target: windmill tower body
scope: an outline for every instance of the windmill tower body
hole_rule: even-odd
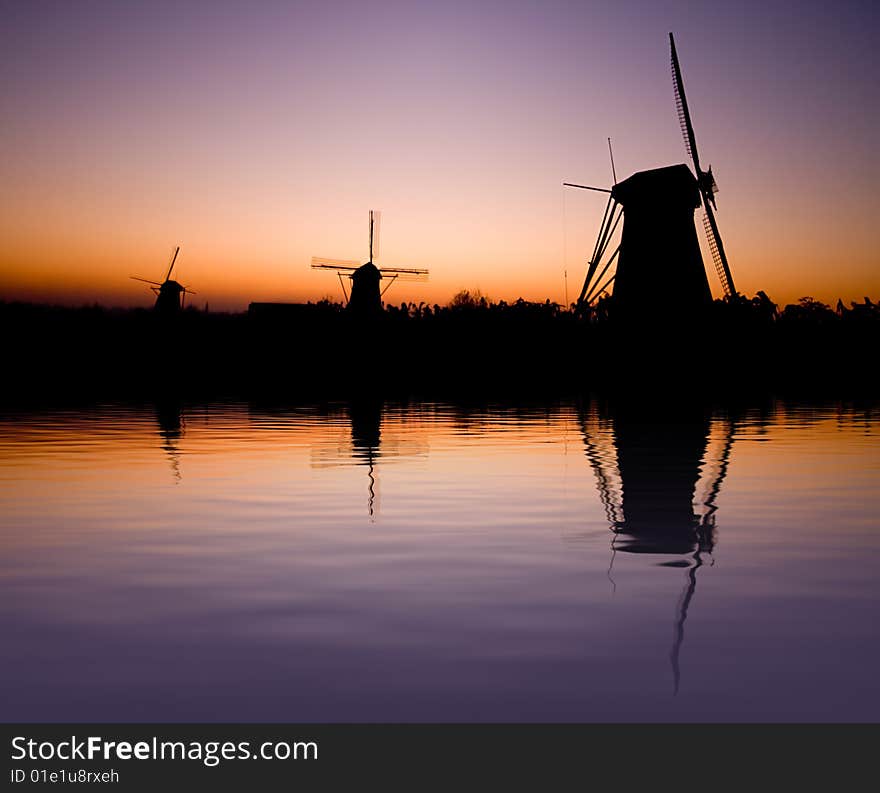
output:
[[[351,295],[348,305],[348,310],[353,314],[360,316],[368,316],[382,313],[382,305],[380,283],[382,276],[380,270],[370,261],[361,266],[351,274]]]
[[[180,312],[182,308],[182,303],[181,296],[184,291],[184,287],[177,282],[170,280],[165,280],[158,289],[157,297],[154,308],[156,312],[166,315],[172,315]]]
[[[646,319],[657,320],[661,311],[672,311],[677,320],[711,303],[711,295],[694,223],[694,212],[701,204],[699,187],[696,180],[686,165],[681,164],[637,173],[614,186],[611,196],[623,207],[623,226],[613,293],[615,314],[630,320]]]

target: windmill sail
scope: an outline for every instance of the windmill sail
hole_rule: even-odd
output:
[[[686,149],[694,164],[704,208],[704,226],[715,269],[725,293],[729,297],[736,295],[736,290],[713,210],[715,203],[714,193],[718,190],[710,169],[704,172],[700,166],[698,150],[686,97],[673,35],[670,31],[671,65],[676,105]]]
[[[361,266],[361,262],[356,260],[345,260],[331,259],[320,257],[312,257],[311,264],[312,268],[319,269],[352,270],[356,270]]]
[[[171,275],[180,249],[178,245],[174,250],[167,274],[164,280],[167,281],[171,278]]]
[[[370,210],[370,261],[379,258],[380,252],[379,244],[381,221],[381,211],[374,210]]]
[[[425,269],[407,268],[394,268],[382,267],[380,271],[384,274],[392,274],[404,277],[412,277],[412,280],[426,280],[429,273],[429,271]]]

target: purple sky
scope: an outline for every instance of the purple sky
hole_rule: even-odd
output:
[[[762,288],[784,303],[806,293],[828,301],[880,295],[880,263],[876,241],[878,165],[877,6],[867,3],[504,2],[424,3],[38,2],[4,2],[0,35],[3,205],[0,215],[0,296],[139,304],[151,297],[127,275],[159,276],[173,245],[182,245],[179,275],[215,306],[242,307],[251,299],[314,299],[339,292],[332,276],[308,269],[311,255],[365,259],[367,211],[383,209],[382,264],[430,268],[430,283],[395,286],[395,298],[445,301],[459,288],[479,288],[492,297],[563,298],[563,270],[576,294],[604,206],[603,199],[576,191],[563,197],[562,180],[610,185],[606,138],[613,137],[618,176],[686,160],[673,104],[667,34],[674,30],[701,155],[719,180],[719,223],[739,289],[750,294]]]

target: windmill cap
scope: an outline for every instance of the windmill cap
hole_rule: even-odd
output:
[[[647,204],[654,206],[667,206],[697,208],[701,205],[699,187],[696,179],[686,164],[670,166],[638,172],[613,187],[611,196],[624,207],[628,206]]]
[[[367,262],[355,270],[351,276],[358,279],[365,278],[373,278],[378,279],[382,277],[379,269],[371,262]]]

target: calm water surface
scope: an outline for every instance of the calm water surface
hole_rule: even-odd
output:
[[[662,412],[603,404],[561,403],[525,408],[365,402],[274,410],[248,404],[104,406],[86,410],[6,414],[0,420],[0,716],[1,720],[464,721],[880,720],[880,528],[880,422],[876,408],[775,403],[737,412],[691,408]]]

